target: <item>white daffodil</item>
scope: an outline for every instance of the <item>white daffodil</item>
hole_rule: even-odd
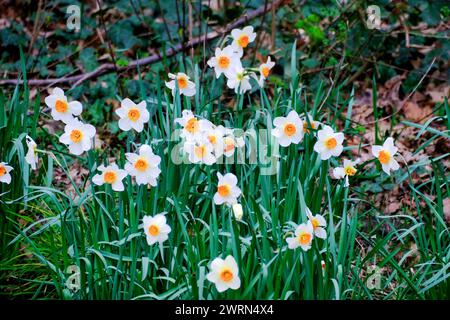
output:
[[[96,131],[95,127],[89,124],[85,124],[80,121],[76,118],[74,118],[66,124],[64,130],[64,134],[60,136],[59,140],[60,142],[69,146],[69,150],[72,154],[77,155],[81,155],[85,151],[91,150],[92,144],[92,140],[95,136]]]
[[[181,118],[176,118],[174,122],[179,124],[183,127],[182,132],[180,136],[188,140],[192,139],[200,135],[205,131],[212,129],[213,125],[209,120],[202,119],[198,119],[191,110],[183,110]]]
[[[234,89],[236,94],[237,93],[241,93],[240,94],[244,93],[249,90],[251,90],[250,77],[241,66],[237,66],[232,69],[232,70],[228,76],[227,74],[227,85],[230,89]]]
[[[229,255],[224,260],[220,258],[215,258],[211,263],[210,267],[210,271],[207,275],[207,279],[211,282],[214,283],[218,292],[223,292],[230,288],[234,290],[240,288],[241,282],[239,276],[239,269],[236,261],[233,256]]]
[[[127,153],[125,154],[128,161],[125,165],[125,169],[129,174],[131,176],[136,178],[136,183],[140,185],[143,184],[149,184],[152,186],[157,186],[157,179],[161,172],[159,166],[161,158],[153,153],[152,148],[148,145],[143,144],[139,149],[139,154],[131,153]]]
[[[354,167],[359,163],[359,159],[353,161],[346,159],[344,159],[343,163],[343,167],[337,167],[333,169],[333,176],[338,179],[345,179],[344,186],[347,187],[349,186],[349,176],[354,176],[358,170]]]
[[[148,245],[152,245],[157,242],[162,243],[168,239],[168,235],[171,231],[171,227],[166,223],[166,217],[162,214],[157,214],[154,216],[143,216],[143,226],[147,241]]]
[[[327,234],[325,229],[326,225],[326,221],[324,217],[323,216],[319,214],[313,215],[311,211],[307,206],[306,208],[306,213],[311,224],[313,228],[314,237],[315,236],[322,239],[326,239]]]
[[[27,135],[26,138],[26,142],[28,149],[25,157],[25,161],[30,165],[33,170],[36,170],[37,164],[38,162],[37,145],[33,139]]]
[[[176,83],[177,81],[179,94],[184,94],[184,95],[189,97],[194,96],[196,92],[195,83],[191,81],[189,77],[184,73],[179,72],[176,75],[171,73],[168,74],[169,79],[172,79],[168,82],[166,82],[166,86],[170,89],[172,90],[172,95],[175,95],[176,89]]]
[[[94,176],[92,180],[95,184],[100,186],[104,184],[110,184],[114,191],[124,191],[124,186],[122,180],[128,175],[126,170],[120,169],[119,168],[116,163],[113,163],[108,166],[101,165],[97,168],[101,173]]]
[[[11,176],[9,172],[14,169],[10,166],[8,164],[4,162],[0,162],[0,182],[3,183],[10,184],[11,180]]]
[[[51,109],[51,115],[54,120],[61,121],[65,123],[69,123],[75,116],[79,116],[82,111],[82,104],[77,101],[68,102],[67,98],[65,95],[63,90],[57,87],[53,89],[52,94],[46,97],[44,101],[47,106]]]
[[[343,149],[342,142],[343,144],[344,136],[342,132],[335,133],[334,131],[330,126],[324,125],[323,129],[319,130],[317,135],[318,139],[314,146],[314,151],[320,154],[321,160],[327,160],[332,156],[337,157],[342,153]]]
[[[218,184],[217,191],[214,196],[214,203],[218,205],[225,203],[229,205],[233,205],[233,204],[237,203],[237,199],[241,194],[241,189],[237,185],[238,180],[236,176],[232,173],[228,173],[224,175],[217,173],[218,179]]]
[[[259,68],[260,76],[258,82],[261,87],[263,86],[265,81],[268,77],[270,73],[270,71],[273,67],[275,64],[275,62],[272,62],[270,56],[269,56],[266,62],[266,63],[261,64]]]
[[[223,49],[217,47],[215,51],[215,56],[209,59],[207,63],[210,67],[214,68],[216,76],[216,78],[219,78],[221,74],[230,75],[234,67],[242,67],[240,59],[236,52],[234,50],[232,46],[228,46]]]
[[[303,131],[306,135],[306,133],[310,133],[310,130],[317,130],[320,124],[320,122],[316,121],[314,121],[312,116],[308,114],[307,115],[306,117],[302,117],[303,127]],[[309,120],[309,124],[308,122]]]
[[[234,215],[236,219],[237,220],[241,220],[243,216],[243,209],[241,204],[238,203],[234,203],[232,207]]]
[[[292,143],[297,144],[302,141],[304,135],[303,130],[303,124],[297,112],[293,110],[294,111],[290,111],[287,117],[277,117],[272,121],[275,127],[272,131],[272,135],[276,137],[278,141],[281,146],[286,147]]]
[[[224,137],[226,130],[223,126],[219,125],[221,126],[213,126],[210,130],[206,130],[205,134],[204,134],[213,147],[215,157],[218,158],[224,153]]]
[[[248,45],[250,43],[254,41],[256,37],[256,34],[252,26],[247,26],[242,29],[234,29],[231,31],[231,35],[233,39],[231,46],[232,46],[234,51],[241,57],[243,56],[243,49],[245,49]]]
[[[148,111],[146,107],[146,103],[147,102],[143,101],[136,105],[133,101],[127,98],[121,101],[121,107],[115,110],[115,112],[120,118],[118,122],[119,128],[124,131],[128,131],[133,128],[135,131],[140,132],[143,130],[144,124],[148,122],[150,116]]]
[[[299,247],[301,247],[304,251],[308,251],[311,247],[312,240],[314,236],[313,233],[313,226],[310,220],[305,224],[305,223],[300,224],[296,229],[295,232],[294,237],[288,238],[286,240],[288,244],[288,248],[291,249],[295,249]]]
[[[234,155],[236,148],[240,148],[244,146],[245,144],[244,139],[241,137],[236,138],[232,133],[231,129],[231,133],[226,135],[223,139],[222,146],[223,144],[223,153],[226,157],[230,157]]]
[[[188,158],[191,163],[202,163],[207,165],[211,165],[217,161],[216,157],[212,154],[214,150],[212,145],[208,139],[204,136],[199,136],[195,138],[186,141],[183,148],[186,153],[188,153]]]
[[[398,149],[394,144],[393,138],[389,137],[384,142],[383,146],[376,145],[372,146],[372,152],[373,156],[377,158],[380,162],[382,166],[382,170],[387,174],[390,175],[390,170],[394,171],[399,169],[399,163],[394,159],[394,155],[397,153]]]

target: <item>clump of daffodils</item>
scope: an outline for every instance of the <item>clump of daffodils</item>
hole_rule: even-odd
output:
[[[233,89],[237,93],[242,94],[252,89],[251,79],[254,79],[259,86],[263,87],[265,81],[268,77],[272,68],[274,67],[275,63],[268,57],[267,61],[259,66],[259,68],[245,68],[242,63],[241,59],[244,54],[244,50],[256,39],[256,34],[252,26],[247,26],[242,29],[233,29],[231,32],[231,43],[224,47],[215,49],[215,55],[208,60],[209,67],[213,68],[218,79],[222,74],[226,77],[227,81],[226,81],[228,88]],[[255,72],[255,71],[259,72],[259,79]]]
[[[175,123],[182,126],[180,137],[182,136],[183,150],[188,156],[189,163],[211,165],[217,162],[222,156],[229,157],[233,156],[236,149],[244,146],[244,141],[242,137],[235,137],[233,129],[223,127],[222,125],[217,126],[205,119],[200,119],[189,110],[183,110],[181,118],[175,119]]]
[[[233,29],[230,36],[226,38],[231,39],[231,43],[223,47],[216,47],[214,54],[207,62],[208,66],[214,69],[216,78],[220,78],[224,74],[228,88],[233,89],[235,93],[242,94],[252,89],[251,79],[252,79],[262,88],[266,80],[269,76],[271,70],[276,64],[268,57],[266,62],[261,64],[258,68],[245,68],[241,60],[244,54],[244,50],[256,39],[256,34],[252,26],[247,26],[242,29]],[[177,74],[169,73],[168,75],[169,81],[166,81],[166,87],[170,89],[174,97],[178,91],[178,95],[184,95],[188,97],[195,95],[196,91],[195,83],[191,81],[188,75],[179,71]],[[257,75],[255,72],[259,72],[259,78]]]
[[[222,157],[232,157],[245,144],[243,138],[235,135],[233,129],[214,124],[207,119],[202,119],[189,110],[183,110],[180,118],[175,119],[175,123],[181,127],[182,148],[190,163],[212,165],[219,162]],[[252,89],[252,82],[256,82],[259,86],[263,87],[275,63],[269,58],[257,68],[245,68],[241,60],[247,47],[255,40],[256,34],[250,25],[242,29],[234,29],[231,33],[231,43],[223,47],[216,48],[213,56],[208,61],[208,66],[214,69],[216,79],[224,75],[228,87],[237,93],[242,94]],[[315,139],[314,150],[319,160],[337,164],[344,149],[345,138],[343,132],[337,132],[330,125],[316,121],[308,112],[300,115],[294,109],[285,116],[276,117],[273,121],[272,134],[280,145],[284,147],[300,144],[308,135]],[[101,186],[105,185],[118,192],[125,191],[125,184],[133,181],[138,185],[149,185],[156,188],[161,171],[160,166],[162,158],[154,153],[150,145],[137,142],[138,149],[124,154],[127,160],[122,169],[115,162],[97,167],[98,173],[91,178],[94,185]],[[77,101],[70,101],[61,88],[54,88],[51,94],[44,99],[53,119],[64,123],[64,133],[59,137],[59,141],[68,147],[70,153],[79,156],[92,149],[96,132],[96,127],[81,121],[82,105]],[[317,240],[327,238],[327,223],[323,215],[313,213],[306,207],[306,219],[296,226],[292,236],[285,238],[289,249],[300,248],[305,251],[310,250]],[[242,205],[238,202],[243,193],[238,184],[238,179],[234,174],[217,172],[217,181],[211,193],[211,200],[217,205],[224,205],[230,209],[236,220],[241,220],[244,214]],[[229,255],[224,259],[217,257],[211,263],[207,279],[215,285],[218,292],[240,289],[239,267],[234,257]],[[137,104],[125,97],[121,102],[121,107],[115,110],[117,117],[120,130],[142,132],[151,118],[145,100]],[[142,221],[142,228],[148,245],[161,244],[169,239],[171,229],[164,214],[157,214],[153,216],[144,215]],[[389,175],[392,171],[400,169],[394,157],[398,150],[390,136],[382,145],[374,145],[371,149],[373,155],[381,165],[384,172]],[[170,73],[166,85],[174,95],[195,96],[197,87],[187,74],[179,72],[175,74]],[[335,178],[344,180],[344,186],[348,188],[350,179],[358,173],[357,166],[360,160],[343,159],[342,166],[334,167],[332,171]],[[36,141],[26,135],[27,151],[25,160],[33,170],[38,169],[39,153]],[[0,183],[10,184],[12,167],[4,162],[0,162]],[[326,265],[322,260],[322,269]]]

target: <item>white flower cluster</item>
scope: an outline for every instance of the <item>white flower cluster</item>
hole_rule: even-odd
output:
[[[183,151],[188,154],[188,158],[191,163],[202,163],[207,165],[211,165],[217,162],[222,156],[229,157],[233,156],[237,148],[244,146],[244,141],[242,137],[235,137],[232,129],[221,126],[217,126],[208,120],[196,117],[191,110],[183,110],[181,118],[174,119],[176,123],[182,126],[181,136],[183,140]]]

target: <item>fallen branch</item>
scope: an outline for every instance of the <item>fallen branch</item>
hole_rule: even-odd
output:
[[[87,80],[92,79],[111,72],[122,72],[141,66],[152,64],[162,60],[165,57],[170,57],[175,55],[183,50],[187,50],[205,41],[209,41],[229,32],[233,29],[246,23],[250,20],[262,15],[266,12],[278,7],[284,0],[276,0],[269,5],[263,6],[240,17],[240,18],[226,26],[222,31],[213,31],[204,35],[194,38],[186,43],[185,45],[179,44],[174,47],[167,50],[164,55],[158,54],[154,54],[148,57],[131,61],[126,67],[118,67],[111,63],[103,64],[91,72],[85,73],[78,75],[59,78],[41,79],[31,79],[27,80],[28,85],[33,86],[38,86],[51,85],[63,83],[71,83],[75,86]],[[0,81],[0,85],[13,85],[22,84],[24,80],[16,79],[4,79]]]

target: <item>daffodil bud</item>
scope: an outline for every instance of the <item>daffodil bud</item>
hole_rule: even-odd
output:
[[[241,204],[237,203],[236,203],[232,205],[234,215],[237,220],[241,220],[241,219],[243,215],[243,209]]]

